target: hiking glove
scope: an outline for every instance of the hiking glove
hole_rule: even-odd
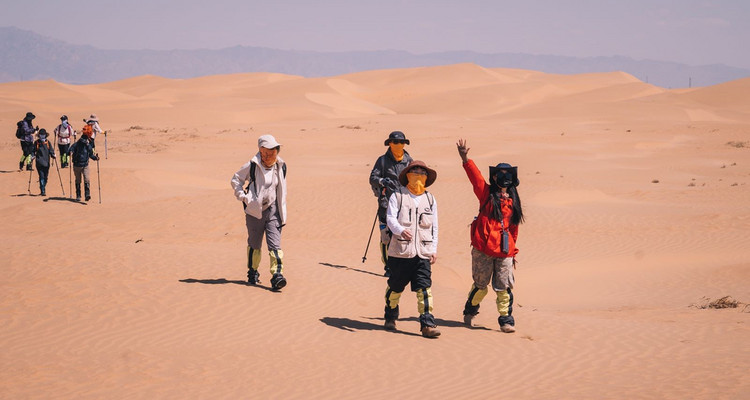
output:
[[[394,181],[389,178],[385,177],[387,178],[383,178],[381,182],[383,187],[387,188],[387,190],[391,192],[395,192],[398,191],[398,185]]]

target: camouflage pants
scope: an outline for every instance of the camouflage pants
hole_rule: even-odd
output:
[[[472,247],[472,276],[475,287],[480,289],[485,288],[492,280],[492,286],[494,291],[498,292],[513,288],[514,283],[513,266],[513,257],[500,258],[489,256]]]

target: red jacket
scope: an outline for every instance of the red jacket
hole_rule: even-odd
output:
[[[490,187],[485,181],[481,173],[472,160],[468,160],[463,166],[472,185],[474,192],[478,199],[480,208],[479,213],[471,225],[471,243],[473,247],[489,256],[503,258],[515,256],[519,251],[515,245],[518,234],[518,225],[510,223],[513,200],[507,197],[501,200],[503,223],[492,217],[493,202],[488,201],[490,194]],[[509,253],[503,253],[501,244],[503,225],[509,234]]]

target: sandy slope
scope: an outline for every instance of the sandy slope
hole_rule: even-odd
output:
[[[750,309],[703,310],[689,306],[728,295],[750,303],[750,118],[746,80],[692,90],[670,91],[654,87],[621,73],[565,76],[464,65],[367,72],[314,80],[276,74],[241,74],[181,80],[147,76],[99,85],[75,86],[48,81],[0,84],[0,123],[8,132],[0,142],[0,215],[3,219],[0,292],[0,398],[371,398],[427,396],[434,398],[510,397],[529,399],[570,398],[747,399],[750,352]],[[366,179],[389,131],[402,129],[412,141],[409,152],[438,170],[438,180],[431,189],[440,203],[441,248],[433,273],[436,317],[444,335],[435,341],[419,337],[415,295],[404,293],[398,334],[381,330],[385,281],[375,248],[361,261],[375,209]],[[458,137],[469,139],[470,155],[483,171],[502,160],[518,166],[527,221],[521,228],[515,311],[518,333],[499,333],[493,296],[484,300],[476,329],[461,326],[461,310],[471,283],[468,225],[478,206],[454,148]],[[229,187],[229,178],[254,152],[257,135],[272,132],[284,146],[281,156],[289,163],[289,221],[283,236],[289,285],[281,294],[269,291],[265,254],[260,287],[245,286],[243,214]],[[68,170],[51,171],[47,198],[39,198],[35,175],[28,195],[29,173],[15,171],[20,151],[10,132],[15,122],[31,109],[42,127],[52,130],[63,112],[74,122],[95,111],[109,131],[108,159],[100,161],[102,204],[98,203],[97,179],[93,173],[94,199],[86,205],[69,202]]]

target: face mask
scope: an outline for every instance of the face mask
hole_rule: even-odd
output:
[[[425,185],[427,177],[426,175],[413,173],[407,173],[406,175],[408,182],[407,187],[409,191],[415,195],[420,195],[424,193],[425,189]]]
[[[39,135],[39,137],[41,141],[45,141],[47,139],[47,135]]]
[[[405,144],[401,143],[396,144],[391,142],[389,145],[391,151],[396,161],[400,161],[403,159],[404,153],[404,145]]]
[[[501,171],[496,174],[496,182],[499,187],[503,188],[507,188],[513,186],[513,175],[509,172],[505,172]]]
[[[69,125],[67,120],[63,120],[62,123],[63,128],[66,129],[67,129]]]

